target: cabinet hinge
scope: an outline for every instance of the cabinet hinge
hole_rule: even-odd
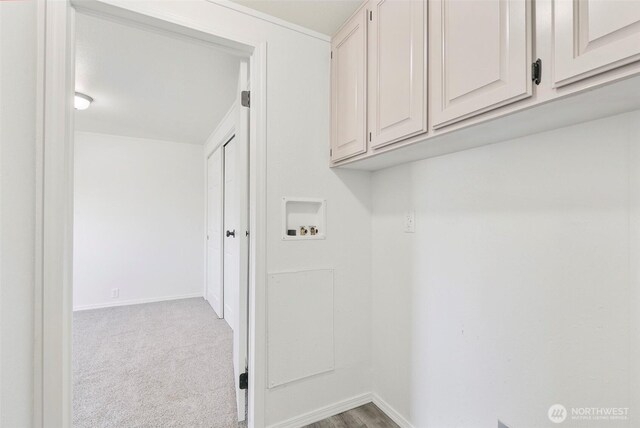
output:
[[[542,67],[542,63],[541,59],[537,59],[532,65],[532,81],[538,86],[541,82]]]
[[[241,91],[241,105],[245,107],[250,107],[250,91]]]
[[[330,55],[331,59],[333,58],[333,54],[332,50]]]
[[[330,158],[332,155],[332,149],[330,149]]]
[[[243,389],[248,389],[248,371],[243,372],[245,373],[240,374],[239,379],[239,388],[245,390]]]
[[[372,11],[369,11],[369,20],[372,21]]]
[[[372,138],[372,134],[373,133],[369,132],[369,142],[371,142]]]

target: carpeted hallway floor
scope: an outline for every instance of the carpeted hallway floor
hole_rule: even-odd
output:
[[[188,299],[75,312],[73,322],[73,428],[197,427],[236,428],[237,424],[232,357],[232,332],[224,320],[218,319],[208,303],[201,298]]]

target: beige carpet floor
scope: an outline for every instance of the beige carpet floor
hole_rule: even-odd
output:
[[[234,428],[238,426],[237,421],[232,360],[232,332],[224,320],[218,319],[208,303],[200,298],[170,301],[75,312],[73,319],[73,428],[199,427]]]

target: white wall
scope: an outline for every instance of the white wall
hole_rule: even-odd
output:
[[[0,2],[0,344],[0,427],[31,427],[33,394],[33,326],[35,234],[35,216],[36,66],[36,2]]]
[[[268,93],[267,235],[267,273],[297,270],[334,268],[334,371],[311,377],[269,390],[266,399],[267,425],[370,392],[371,388],[371,255],[370,172],[329,169],[329,74],[330,48],[328,43],[297,36],[287,43],[269,45]],[[302,197],[323,198],[327,200],[327,236],[325,240],[307,241],[285,241],[281,239],[282,214],[281,197]]]
[[[606,426],[638,426],[640,419],[637,394],[640,356],[638,267],[640,176],[640,111],[380,171],[373,174],[373,390],[416,427],[428,428],[497,426],[497,418],[514,427],[550,427],[547,409],[556,402],[568,407],[629,407],[635,422],[606,422]],[[403,233],[403,212],[416,211],[416,234]],[[571,426],[605,426],[603,422]]]
[[[586,401],[623,406],[630,387],[624,376],[631,376],[636,387],[638,372],[629,362],[638,360],[636,341],[631,355],[620,347],[624,340],[629,347],[630,324],[637,327],[637,285],[637,201],[629,199],[637,194],[636,167],[627,160],[637,117],[608,119],[606,128],[594,123],[416,163],[375,174],[374,222],[370,217],[370,178],[367,173],[328,170],[329,100],[329,43],[205,1],[173,2],[126,2],[141,11],[161,7],[163,16],[252,41],[267,43],[268,244],[268,271],[324,267],[335,268],[335,371],[266,391],[266,424],[272,424],[371,390],[371,358],[373,354],[374,390],[419,427],[494,425],[498,415],[514,427],[544,426],[548,403],[564,400],[570,405]],[[3,90],[14,91],[11,98],[2,93],[3,126],[9,121],[19,134],[8,162],[3,129],[2,152],[2,421],[27,427],[31,404],[32,288],[33,196],[33,96],[17,96],[35,91],[34,68],[36,23],[33,2],[1,2],[2,15]],[[328,238],[323,242],[281,242],[279,235],[281,196],[315,196],[328,198]],[[403,235],[401,215],[410,206],[418,212],[416,235]],[[23,66],[27,72],[5,81],[5,72]],[[594,394],[596,383],[600,394],[593,399],[568,396],[568,390],[586,396]],[[21,277],[7,289],[6,272],[14,272]],[[372,229],[373,233],[373,296],[370,286]],[[4,202],[8,187],[19,203]],[[22,122],[3,114],[7,106]],[[9,289],[13,299],[4,299]]]
[[[129,2],[112,3],[179,22],[190,22],[198,27],[241,40],[267,44],[267,167],[267,271],[272,272],[301,269],[335,268],[334,295],[335,371],[297,381],[288,385],[266,391],[265,419],[256,423],[270,425],[357,396],[370,392],[371,341],[370,244],[371,237],[369,173],[329,170],[329,76],[330,46],[328,42],[204,0],[196,1]],[[280,235],[281,214],[280,201],[281,196],[303,196],[327,198],[328,232],[327,240],[308,242],[282,242]],[[10,17],[26,31],[36,32],[35,18],[30,23],[15,15]],[[16,343],[27,349],[34,339],[28,328]],[[33,402],[13,394],[11,404],[29,409]],[[14,183],[17,192],[32,196],[33,190],[27,182]],[[266,301],[254,302],[259,309],[259,324],[264,325]],[[22,311],[32,311],[31,303],[25,300],[15,304]],[[35,62],[35,52],[22,51],[22,55],[31,63]],[[24,315],[14,311],[8,321],[19,323]],[[33,146],[20,146],[21,155],[28,155]],[[24,167],[22,174],[33,174],[35,167]],[[35,124],[20,127],[32,134]],[[36,84],[35,78],[24,90],[33,90]],[[24,231],[19,237],[29,237]],[[25,210],[24,215],[34,214]]]
[[[204,280],[204,170],[202,161],[203,147],[199,145],[78,132],[75,139],[74,250],[74,308],[79,309],[190,296],[202,296]],[[119,299],[111,298],[111,291],[119,287]]]
[[[153,8],[159,15],[185,22],[191,22],[221,34],[236,34],[238,40],[267,43],[267,181],[267,272],[272,273],[295,270],[331,268],[335,270],[334,283],[334,320],[335,370],[266,390],[264,423],[268,426],[371,392],[371,258],[370,173],[357,171],[338,171],[329,169],[329,80],[330,46],[327,42],[212,3],[199,1],[181,2],[153,2]],[[281,241],[281,200],[282,196],[327,198],[327,239],[314,241]],[[152,7],[149,3],[131,2],[132,6],[143,12]],[[267,301],[257,301],[260,317],[269,309]],[[264,318],[258,318],[258,323],[264,326]]]

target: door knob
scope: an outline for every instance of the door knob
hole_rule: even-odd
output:
[[[227,230],[226,233],[226,237],[235,237],[235,230],[231,231]]]

